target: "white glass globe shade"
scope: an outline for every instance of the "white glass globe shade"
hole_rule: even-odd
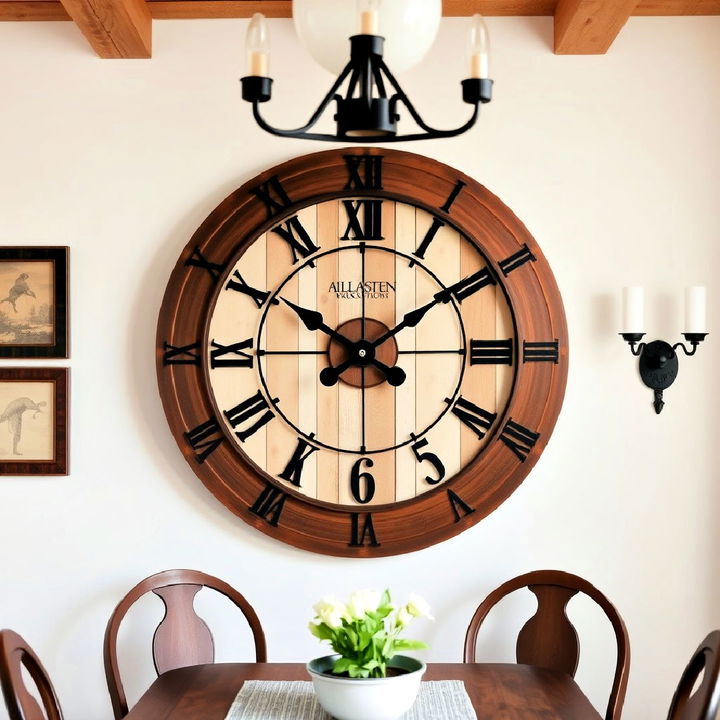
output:
[[[350,51],[349,37],[360,32],[360,15],[357,0],[292,0],[293,20],[300,40],[317,62],[336,76],[349,61]],[[404,71],[420,61],[430,48],[436,36],[442,12],[441,0],[385,0],[379,3],[379,35],[386,37],[384,59],[393,74]]]

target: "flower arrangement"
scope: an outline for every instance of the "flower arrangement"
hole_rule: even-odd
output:
[[[333,674],[346,674],[353,678],[386,678],[388,661],[400,651],[415,650],[429,647],[423,642],[403,639],[398,636],[415,617],[432,618],[427,602],[418,595],[411,594],[407,603],[397,608],[391,601],[390,593],[387,589],[382,592],[363,590],[352,593],[347,603],[343,603],[332,596],[325,597],[312,607],[316,614],[309,626],[311,633],[322,641],[328,641],[339,656],[332,669]]]

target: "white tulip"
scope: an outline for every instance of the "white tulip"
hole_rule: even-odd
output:
[[[398,610],[397,615],[397,625],[399,628],[403,628],[409,624],[412,620],[413,616],[408,610],[405,605]]]
[[[373,612],[377,610],[381,601],[381,593],[369,590],[360,590],[352,593],[349,599],[347,607],[348,612],[351,618],[360,620],[365,618],[367,611]]]
[[[320,621],[334,629],[341,627],[343,619],[348,616],[347,607],[333,596],[326,596],[322,598],[323,599],[312,607]]]
[[[424,617],[431,620],[434,619],[430,612],[429,604],[420,596],[411,592],[407,605],[405,606],[407,610],[412,616],[419,617]]]

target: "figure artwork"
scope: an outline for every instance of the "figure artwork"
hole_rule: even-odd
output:
[[[0,416],[0,423],[7,421],[9,431],[13,436],[13,455],[23,455],[18,450],[18,446],[21,439],[22,429],[22,415],[28,410],[34,411],[33,420],[47,403],[43,401],[36,403],[29,398],[24,397],[11,401]]]
[[[14,284],[10,289],[7,297],[0,300],[0,304],[6,302],[11,304],[16,314],[18,312],[16,302],[23,294],[36,299],[35,293],[29,288],[27,281],[29,274],[24,272],[19,275]]]

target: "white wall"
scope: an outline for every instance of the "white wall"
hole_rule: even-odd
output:
[[[158,397],[154,367],[154,329],[164,286],[178,254],[200,222],[230,191],[266,167],[321,147],[260,134],[238,94],[245,21],[155,21],[152,61],[103,61],[95,58],[72,23],[0,23],[0,243],[71,246],[72,338],[71,476],[64,478],[5,478],[0,481],[0,624],[22,632],[46,661],[69,719],[111,717],[102,671],[101,644],[106,619],[123,593],[139,579],[159,569],[194,566],[225,578],[244,592],[264,622],[271,660],[305,660],[321,652],[305,628],[311,605],[323,593],[389,585],[400,598],[413,588],[429,598],[438,620],[415,630],[431,643],[430,660],[459,661],[466,626],[476,604],[501,581],[532,568],[562,568],[585,576],[610,595],[627,621],[634,653],[625,717],[636,720],[664,717],[675,682],[691,651],[709,629],[720,626],[718,398],[718,341],[714,332],[693,359],[680,358],[680,373],[661,416],[655,416],[633,359],[618,335],[620,286],[635,283],[647,286],[649,338],[680,339],[683,286],[708,284],[711,328],[720,322],[717,281],[720,264],[720,18],[633,18],[605,57],[555,57],[551,52],[551,19],[491,19],[496,95],[477,128],[462,138],[407,147],[455,166],[489,186],[527,223],[553,267],[566,303],[571,339],[571,367],[566,401],[554,436],[534,471],[501,508],[461,536],[427,550],[401,557],[363,561],[328,558],[289,548],[255,531],[224,509],[199,483],[169,434]],[[447,19],[429,59],[402,80],[430,119],[450,125],[468,109],[459,102],[464,22]],[[331,79],[302,53],[286,20],[272,22],[276,98],[268,113],[282,125],[303,120]],[[584,644],[578,680],[598,708],[606,704],[613,653],[609,630],[582,604],[576,611]],[[122,642],[132,696],[149,684],[151,619],[140,613]],[[523,604],[511,603],[487,629],[484,656],[509,659]],[[222,657],[244,659],[248,650],[235,645],[236,615],[224,611],[215,624]]]

